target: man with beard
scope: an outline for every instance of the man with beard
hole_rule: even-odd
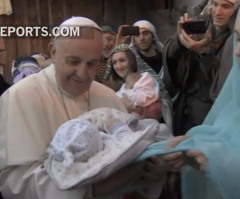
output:
[[[97,69],[96,80],[97,81],[101,83],[109,76],[110,72],[110,68],[107,63],[107,62],[109,55],[113,49],[115,45],[115,42],[116,34],[113,29],[109,26],[105,25],[107,26],[101,26],[101,27],[103,34],[103,51],[102,56],[100,60],[100,62]]]
[[[135,47],[142,60],[148,64],[155,72],[157,74],[159,74],[161,70],[162,66],[162,56],[163,46],[161,42],[160,42],[156,33],[156,30],[154,26],[149,22],[145,20],[141,20],[136,22],[132,25],[137,26],[139,26],[139,35],[132,38],[132,43]]]

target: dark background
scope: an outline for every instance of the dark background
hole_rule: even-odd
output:
[[[136,21],[142,19],[148,20],[154,24],[156,28],[158,36],[163,43],[165,40],[176,31],[176,23],[178,20],[179,16],[186,12],[191,12],[193,6],[198,4],[201,0],[11,0],[13,10],[13,14],[9,15],[0,15],[0,25],[16,25],[20,26],[25,25],[46,26],[51,27],[56,26],[66,19],[72,16],[84,16],[92,19],[100,25],[110,25],[117,31],[118,26],[122,24],[127,24],[131,25]],[[35,38],[30,37],[26,38],[4,38],[7,54],[7,65],[4,69],[4,75],[7,81],[11,82],[11,74],[10,72],[12,60],[14,60],[16,56],[28,55],[33,52],[42,52],[49,55],[48,44],[51,38],[41,38],[43,37]]]

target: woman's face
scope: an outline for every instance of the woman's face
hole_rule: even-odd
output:
[[[113,68],[118,75],[122,78],[124,79],[128,76],[127,75],[133,72],[133,69],[131,67],[131,63],[125,52],[117,52],[112,55],[112,62]]]

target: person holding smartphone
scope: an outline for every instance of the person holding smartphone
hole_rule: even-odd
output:
[[[235,13],[239,5],[239,1],[233,0],[210,0],[206,2],[206,6],[202,11],[200,15],[193,18],[187,13],[180,17],[177,26],[177,31],[175,35],[171,37],[164,43],[163,68],[163,80],[167,90],[173,101],[174,120],[173,127],[173,133],[175,136],[185,134],[189,129],[202,123],[210,110],[225,80],[232,65],[232,41],[233,23],[235,19]],[[172,173],[172,181],[168,186],[170,195],[175,195],[171,198],[181,198],[181,178],[179,173]],[[195,21],[206,21],[206,32],[197,34],[189,33],[184,27],[187,22],[192,22]],[[193,29],[195,27],[189,26]]]
[[[157,81],[161,90],[159,91],[162,98],[163,104],[163,108],[165,113],[170,116],[167,120],[172,122],[172,104],[171,99],[169,95],[161,78],[162,64],[162,59],[163,45],[159,39],[157,35],[156,30],[153,24],[146,20],[139,20],[133,24],[132,28],[127,28],[133,31],[122,31],[130,25],[123,25],[119,26],[118,31],[116,38],[116,46],[123,43],[129,43],[130,47],[134,50],[138,61],[137,66],[138,64],[138,71],[145,72],[149,72]],[[136,26],[139,30],[137,35]],[[128,34],[123,34],[123,32],[128,32]]]
[[[139,20],[133,24],[133,26],[126,25],[122,25],[119,27],[117,36],[116,41],[116,45],[123,43],[130,43],[131,46],[134,46],[142,60],[143,61],[155,72],[155,75],[159,75],[160,72],[162,67],[162,59],[163,45],[161,41],[159,39],[156,32],[156,29],[153,24],[146,20]]]
[[[240,177],[239,167],[240,163],[240,158],[239,154],[240,150],[239,145],[240,138],[239,129],[239,125],[240,111],[239,107],[240,97],[239,93],[240,77],[240,10],[239,8],[234,30],[234,38],[232,42],[234,45],[234,53],[231,59],[233,63],[231,70],[222,90],[202,125],[195,127],[188,131],[187,135],[183,136],[174,137],[169,141],[170,145],[169,147],[182,148],[187,145],[191,146],[195,149],[187,151],[185,154],[194,158],[199,164],[201,170],[200,173],[197,169],[183,168],[183,192],[182,199],[230,199],[239,198],[240,194],[240,185],[239,181]],[[172,158],[170,157],[176,153],[165,155],[165,158]]]
[[[235,19],[235,13],[239,5],[239,1],[233,0],[210,0],[200,16],[192,18],[186,13],[182,16],[180,18],[177,25],[177,32],[174,36],[169,38],[165,45],[164,56],[164,75],[163,79],[167,89],[171,97],[175,97],[174,112],[174,135],[180,135],[184,134],[192,127],[201,124],[209,111],[223,84],[232,65],[231,59],[232,55],[232,34],[233,30],[232,23]],[[189,28],[196,28],[196,27],[186,26],[186,23],[196,21],[199,20],[206,22],[206,32],[202,34],[193,33],[189,33]],[[197,22],[198,26],[201,22]]]
[[[146,183],[160,180],[162,175],[160,164],[164,166],[160,161],[144,165],[141,163],[130,165],[118,171],[112,175],[94,183],[90,183],[83,187],[76,187],[66,190],[62,190],[55,184],[54,180],[46,173],[45,156],[45,152],[60,125],[82,114],[99,107],[106,107],[118,109],[120,111],[126,112],[125,107],[112,90],[99,83],[94,81],[99,60],[102,54],[102,31],[98,25],[90,19],[79,16],[75,16],[64,21],[59,27],[79,27],[83,30],[79,36],[73,37],[60,34],[54,38],[53,42],[49,45],[51,57],[53,62],[50,66],[38,73],[25,78],[7,90],[0,98],[0,110],[5,114],[0,114],[0,191],[4,198],[19,199],[47,199],[51,198],[64,199],[85,199],[102,197],[103,198],[121,198],[122,195],[129,190],[137,191],[134,185],[135,182],[139,182],[138,178],[143,178]],[[88,36],[93,34],[93,38]]]
[[[166,92],[159,76],[154,76],[153,70],[144,63],[143,62],[133,46],[129,46],[128,44],[121,44],[117,46],[116,46],[112,52],[109,59],[109,63],[112,69],[108,79],[104,82],[103,83],[107,86],[114,90],[116,92],[120,90],[122,86],[126,81],[127,76],[131,74],[132,73],[136,73],[142,74],[147,72],[153,79],[154,83],[156,81],[159,96],[161,96],[162,112],[158,110],[159,114],[159,120],[163,115],[163,120],[168,126],[171,130],[172,124],[172,111],[171,102]],[[125,105],[128,107],[133,105],[126,105],[128,104],[125,100]],[[149,111],[152,107],[148,107]]]

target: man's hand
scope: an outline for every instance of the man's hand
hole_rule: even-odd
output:
[[[190,160],[190,162],[186,161],[186,163],[193,167],[201,170],[204,171],[207,165],[208,160],[204,153],[200,151],[196,150],[188,150],[186,154],[187,160]]]
[[[160,156],[156,157],[153,157],[149,158],[142,162],[142,166],[141,170],[139,174],[139,179],[137,179],[135,184],[144,184],[149,183],[156,182],[164,178],[167,170],[169,170],[168,169],[162,157]]]
[[[184,23],[192,21],[193,20],[189,17],[188,13],[186,13],[182,16],[181,16],[178,22],[177,26],[177,30],[179,38],[180,38],[181,33],[183,29],[182,23],[183,25]]]
[[[189,138],[190,138],[190,136],[184,135],[183,136],[179,136],[170,138],[169,141],[168,146],[167,144],[166,149],[174,148],[174,147],[183,141]]]
[[[211,40],[211,34],[208,30],[205,34],[204,37],[200,40],[195,40],[193,37],[193,35],[188,35],[183,28],[183,24],[193,20],[189,17],[188,13],[186,13],[182,16],[181,16],[178,22],[177,29],[178,33],[178,37],[181,44],[188,49],[193,51],[199,54],[203,52],[206,52],[209,46],[209,44]]]
[[[168,169],[166,164],[165,163],[163,158],[159,156],[160,157],[152,157],[146,160],[145,164],[144,165],[144,176],[154,180],[156,177],[156,180],[159,180],[159,178],[163,177]]]
[[[208,161],[206,156],[201,151],[195,150],[190,150],[185,153],[181,152],[172,153],[164,156],[163,157],[165,162],[168,166],[168,167],[174,169],[172,170],[176,170],[178,169],[184,164],[188,164],[193,167],[198,169],[203,170],[206,168],[207,162]],[[191,136],[179,136],[169,139],[169,143],[166,148],[173,148],[181,142],[189,138]]]
[[[173,171],[178,171],[180,168],[184,163],[184,156],[183,152],[177,152],[169,154],[163,156],[164,161],[168,168],[168,170]],[[174,148],[177,145],[181,142],[189,138],[191,136],[178,136],[169,139],[169,143],[166,147],[166,149]]]
[[[130,26],[128,25],[120,25],[118,29],[118,34],[117,32],[115,46],[122,44],[127,42],[127,40],[131,37],[129,36],[123,36],[122,33],[122,28],[125,27]]]
[[[210,38],[210,33],[207,31],[204,38],[198,41],[193,39],[191,35],[189,35],[182,29],[181,33],[179,35],[179,39],[182,45],[186,47],[186,48],[195,52],[199,54],[208,50],[208,46],[211,39]]]

